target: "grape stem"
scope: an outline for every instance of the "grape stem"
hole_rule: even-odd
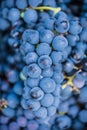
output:
[[[74,85],[72,82],[75,76],[75,75],[67,77],[66,76],[64,77],[68,79],[68,82],[66,84],[62,85],[62,89],[65,89],[69,84],[71,87],[71,89],[69,90],[74,91],[78,91],[76,92],[80,93],[80,90],[75,86]]]
[[[47,6],[40,6],[38,7],[33,7],[31,8],[31,7],[24,9],[26,10],[30,9],[30,8],[36,10],[42,10],[40,11],[46,10],[50,10],[54,12],[54,16],[55,15],[60,11],[61,11],[61,8],[60,7],[56,8],[51,7]],[[21,18],[25,17],[24,16],[24,12],[21,12]]]
[[[61,8],[60,7],[56,8],[51,7],[47,6],[38,6],[40,7],[36,7],[32,9],[39,10],[43,10],[41,11],[46,10],[50,10],[54,12],[54,15],[56,15],[60,10],[61,12]]]

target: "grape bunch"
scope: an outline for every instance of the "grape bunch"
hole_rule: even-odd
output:
[[[87,128],[87,95],[87,51],[87,22],[86,13],[81,13],[80,17],[76,17],[73,13],[74,8],[76,13],[77,9],[73,6],[72,9],[67,7],[73,2],[69,0],[66,0],[64,4],[64,2],[60,0],[33,0],[20,0],[5,0],[1,2],[0,23],[0,29],[2,32],[0,35],[3,39],[1,42],[6,44],[1,44],[1,54],[0,59],[2,63],[0,67],[1,76],[4,82],[1,81],[1,88],[2,96],[0,102],[0,108],[3,114],[1,117],[1,125],[2,129],[9,129],[18,130],[23,128],[26,130],[45,130],[43,129],[52,130],[77,129]],[[5,124],[2,120],[6,120]],[[6,52],[3,51],[3,47],[4,49]],[[8,127],[5,125],[8,124]],[[2,58],[4,59],[2,62]],[[12,123],[11,118],[13,121]],[[84,3],[83,6],[84,9]]]

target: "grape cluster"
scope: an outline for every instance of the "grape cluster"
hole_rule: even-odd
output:
[[[1,2],[0,15],[0,30],[2,31],[0,35],[1,39],[1,43],[0,47],[1,53],[0,57],[1,65],[0,63],[1,89],[0,104],[1,116],[1,120],[0,122],[1,126],[1,130],[23,130],[58,130],[71,129],[78,130],[86,129],[87,127],[86,122],[87,124],[87,35],[87,20],[86,16],[87,12],[84,13],[86,1],[84,0],[82,5],[83,9],[81,14],[78,13],[79,8],[76,4],[77,10],[74,5],[69,8],[67,7],[74,2],[70,0],[61,1],[63,0],[16,0],[4,0]],[[77,13],[79,17],[74,16],[75,13]]]

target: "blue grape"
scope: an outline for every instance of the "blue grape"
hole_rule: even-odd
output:
[[[64,115],[65,116],[60,116],[60,117],[56,119],[56,123],[59,128],[60,129],[67,129],[71,127],[71,120],[68,116]],[[59,124],[57,124],[57,123],[58,123]]]
[[[17,123],[18,122],[11,122],[8,127],[9,129],[10,130],[19,130],[20,127],[19,126]]]
[[[40,107],[36,112],[35,110],[34,114],[37,119],[41,119],[42,118],[43,119],[47,117],[47,109],[43,107]]]
[[[69,113],[69,105],[68,101],[64,101],[66,102],[61,102],[58,109],[60,113],[61,112],[64,113]]]
[[[25,11],[24,14],[24,19],[23,17],[24,20],[27,24],[36,23],[38,18],[38,15],[36,11],[32,9],[29,9]],[[33,36],[33,38],[34,38],[34,37]]]
[[[56,85],[55,81],[51,78],[42,78],[40,82],[40,86],[42,90],[46,93],[50,93],[54,91],[56,87]]]
[[[45,107],[48,107],[52,105],[54,101],[54,98],[52,94],[45,94],[42,100],[41,101],[41,105]]]
[[[36,111],[40,108],[40,102],[36,101],[31,100],[33,99],[29,99],[27,100],[28,108],[29,110]]]
[[[28,75],[32,78],[38,78],[39,77],[41,73],[41,69],[40,68],[37,64],[33,63],[34,64],[30,64],[28,67]]]
[[[0,119],[0,123],[3,124],[7,124],[9,121],[9,117],[8,117],[1,115]]]
[[[26,119],[32,120],[34,117],[34,113],[30,110],[25,110],[24,113],[24,117],[25,115]]]
[[[27,121],[25,117],[23,116],[21,116],[17,118],[17,122],[18,126],[22,127],[26,127],[27,123]]]
[[[80,37],[81,41],[87,42],[87,36],[86,38],[87,34],[87,28],[83,28],[83,29],[80,34]]]
[[[55,63],[53,66],[53,70],[58,72],[62,72],[62,64],[60,63]]]
[[[28,29],[24,31],[22,35],[22,37],[23,41],[28,42],[32,44],[37,44],[39,41],[39,32],[35,30],[31,29]]]
[[[66,33],[69,29],[70,25],[69,24],[69,20],[65,18],[61,17],[63,18],[59,17],[60,18],[56,19],[55,24],[55,28],[58,33]]]
[[[33,52],[34,50],[34,46],[28,42],[24,42],[20,47],[20,51],[22,55],[24,55],[28,53],[29,52]]]
[[[27,55],[23,57],[23,61],[24,60],[26,64],[35,63],[37,61],[38,57],[38,55],[34,52],[31,52],[27,53]]]
[[[54,28],[54,23],[55,23],[54,19],[48,18],[46,19],[48,20],[44,20],[44,26],[46,29],[53,30]]]
[[[80,39],[78,35],[73,35],[69,34],[68,36],[67,34],[67,39],[70,46],[76,46],[76,45],[79,40]]]
[[[30,94],[31,98],[37,101],[42,99],[44,97],[44,93],[39,87],[35,87],[31,89]]]
[[[79,111],[79,107],[75,105],[74,105],[70,107],[68,113],[72,118],[76,118],[77,115]]]
[[[59,107],[60,101],[60,97],[59,96],[55,96],[54,99],[54,101],[52,105],[56,107],[57,109]]]
[[[22,107],[18,107],[16,113],[17,118],[18,117],[23,115],[23,108]]]
[[[3,109],[3,114],[8,117],[11,118],[13,118],[15,115],[15,110],[9,107]]]
[[[50,127],[46,124],[41,124],[40,126],[39,124],[39,129],[37,130],[50,130]]]
[[[19,20],[20,16],[20,11],[16,8],[11,8],[9,11],[8,15],[8,19],[12,22],[17,22],[15,21]]]
[[[35,0],[31,1],[33,0],[28,0],[28,2],[30,6],[35,7],[41,5],[43,0]]]
[[[51,44],[52,40],[53,40],[54,34],[53,32],[47,29],[40,29],[39,33],[40,31],[40,42],[45,43],[43,42],[50,44]]]
[[[64,66],[64,71],[67,73],[71,72],[73,70],[74,66],[73,62],[71,61],[73,60],[67,59],[66,63],[65,61],[63,68]]]
[[[68,45],[68,43],[67,39],[63,36],[57,36],[53,39],[52,44],[53,49],[58,50],[56,51],[61,51],[65,49]]]
[[[76,129],[80,130],[84,129],[84,124],[80,121],[77,119],[75,120],[74,121],[74,122],[72,126],[75,130],[78,130]]]
[[[28,79],[24,82],[26,82],[25,85],[26,83],[29,87],[34,88],[32,87],[37,87],[39,84],[39,80],[41,79],[37,78],[29,78],[31,77],[27,78]]]
[[[57,84],[55,90],[53,91],[53,95],[56,96],[60,96],[61,89],[61,85],[59,84]]]
[[[70,25],[69,32],[74,35],[75,35],[79,34],[82,30],[82,26],[80,24],[78,20],[72,20],[70,21]]]
[[[48,69],[44,69],[42,72],[42,76],[45,77],[52,77],[53,73],[53,69],[51,68],[46,68]]]
[[[11,70],[7,75],[8,81],[12,83],[14,83],[18,81],[19,77],[18,76],[18,72],[15,70]]]
[[[14,0],[6,0],[6,3],[7,7],[12,8],[14,5]]]
[[[84,103],[86,103],[87,101],[87,86],[84,86],[81,90],[78,98],[79,102]]]
[[[54,0],[44,0],[43,3],[44,6],[47,6],[56,7],[56,1]]]
[[[8,21],[6,19],[0,18],[0,30],[4,31],[4,30],[8,29],[9,25],[10,25]]]
[[[37,123],[35,120],[30,120],[27,125],[28,130],[37,130],[39,127],[38,121]]]
[[[2,125],[1,123],[0,128],[2,130],[8,130],[8,126],[6,125]]]
[[[43,55],[38,58],[38,63],[40,67],[40,68],[45,69],[50,68],[51,64],[52,66],[52,61],[50,57],[47,55]]]
[[[36,51],[39,56],[44,55],[49,55],[51,51],[51,47],[46,43],[41,43],[37,45]]]
[[[80,74],[78,73],[74,78],[72,82],[73,82],[74,86],[78,87],[76,88],[81,88],[85,85],[85,81],[84,77]]]
[[[26,99],[25,100],[22,96],[20,103],[23,109],[27,110],[28,109],[28,105]]]
[[[84,123],[87,123],[87,110],[84,109],[80,111],[79,114],[79,120]]]
[[[49,19],[50,17],[48,13],[46,12],[40,12],[39,17],[40,17],[39,21],[40,19],[40,22],[44,22],[46,20],[44,19]]]
[[[27,0],[23,0],[19,1],[21,0],[16,0],[16,4],[17,8],[21,9],[25,9],[27,6]]]
[[[64,77],[62,73],[54,72],[53,76],[52,77],[57,84],[59,84],[63,82]]]
[[[62,90],[60,95],[62,100],[67,100],[69,97],[70,99],[70,97],[72,94],[71,89],[70,91],[71,87],[72,86],[67,85],[65,89]]]
[[[48,115],[49,116],[53,116],[56,112],[56,107],[55,106],[51,106],[47,108],[48,113],[47,111]]]
[[[67,19],[68,17],[66,13],[62,11],[59,12],[55,15],[56,19],[61,19],[59,18],[63,19],[61,18]]]
[[[19,82],[17,82],[13,87],[13,89],[14,93],[18,95],[22,95],[23,87],[21,83]]]
[[[14,108],[12,109],[16,108],[19,103],[19,101],[17,95],[13,93],[10,93],[7,97],[8,106],[11,108]]]
[[[53,63],[53,64],[58,63],[62,61],[62,52],[56,51],[52,51],[51,56]]]
[[[30,91],[31,89],[27,86],[26,85],[23,89],[23,96],[25,99],[29,99],[30,97]]]

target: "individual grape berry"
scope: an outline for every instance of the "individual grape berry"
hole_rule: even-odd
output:
[[[2,18],[0,18],[0,30],[4,31],[4,30],[8,29],[9,26],[9,22],[6,20]]]
[[[39,41],[39,32],[35,30],[31,29],[28,29],[24,31],[22,35],[22,37],[23,41],[28,42],[32,44],[37,44]]]
[[[62,73],[54,72],[54,73],[52,77],[54,81],[58,84],[62,83],[64,78],[63,74]]]
[[[23,61],[24,60],[26,64],[35,63],[37,61],[38,57],[38,55],[34,52],[31,52],[27,53],[27,55],[23,57]]]
[[[43,107],[40,107],[36,112],[35,110],[34,114],[37,119],[45,119],[47,116],[47,109]]]
[[[23,95],[24,99],[29,99],[30,97],[30,91],[31,89],[27,86],[26,85],[23,89]]]
[[[30,120],[27,125],[28,130],[37,130],[39,127],[38,121],[37,123],[35,120]]]
[[[60,102],[60,97],[59,96],[55,96],[54,99],[54,101],[52,105],[56,107],[58,109]]]
[[[61,18],[56,19],[55,24],[55,28],[58,33],[66,33],[69,29],[70,25],[69,24],[69,20],[65,18],[61,17],[63,18],[59,17]]]
[[[31,1],[33,0],[28,0],[29,5],[32,7],[36,7],[42,4],[42,0],[35,0]]]
[[[41,101],[41,105],[45,107],[48,107],[52,105],[54,101],[54,98],[52,94],[45,94],[42,100]]]
[[[44,69],[42,72],[42,76],[45,77],[52,77],[53,73],[53,69],[51,68],[46,68],[48,69]]]
[[[79,120],[84,123],[87,123],[87,110],[84,109],[80,111],[79,114]]]
[[[28,67],[28,76],[30,76],[32,78],[38,78],[39,77],[41,73],[41,69],[40,68],[37,64],[33,63],[32,65],[31,63]]]
[[[29,52],[33,52],[34,50],[34,46],[28,42],[23,42],[25,43],[21,44],[20,49],[21,54],[24,55],[25,55]]]
[[[28,108],[29,110],[36,111],[40,108],[40,103],[37,101],[35,101],[31,99],[29,99],[28,101],[27,99]]]
[[[60,116],[60,117],[56,119],[56,123],[58,128],[61,129],[67,129],[71,127],[71,120],[68,116],[64,115],[65,116]]]
[[[14,0],[6,0],[6,6],[10,8],[12,8],[14,5]]]
[[[35,87],[31,89],[30,94],[31,98],[37,101],[42,99],[44,97],[44,93],[39,87]]]
[[[41,43],[37,45],[36,51],[39,56],[44,55],[49,55],[51,51],[51,47],[46,43]]]
[[[61,51],[65,49],[68,45],[68,43],[67,39],[63,36],[57,36],[53,39],[52,44],[53,49],[57,51]]]
[[[10,118],[13,118],[15,115],[15,110],[9,107],[5,108],[4,108],[2,112],[3,112],[4,115]]]
[[[14,130],[19,130],[20,127],[19,126],[17,123],[18,122],[12,122],[10,123],[8,129],[9,127],[9,130],[13,129]]]
[[[37,87],[39,84],[39,80],[41,79],[37,78],[29,78],[31,77],[27,78],[28,79],[24,81],[25,87],[27,84],[30,88]]]
[[[54,91],[56,87],[56,85],[55,81],[51,78],[42,78],[40,81],[40,88],[46,93],[50,93]]]
[[[52,64],[52,62],[51,58],[47,55],[43,55],[38,58],[38,63],[41,68],[44,69],[50,68]]]
[[[70,21],[70,25],[69,32],[74,35],[75,35],[79,34],[82,30],[82,26],[80,24],[78,20],[72,20]]]
[[[36,23],[38,18],[38,15],[36,11],[32,9],[29,9],[24,12],[24,17],[23,18],[26,23],[30,25],[33,23]],[[34,37],[33,36],[33,38],[34,38]]]
[[[7,97],[8,106],[11,108],[14,108],[12,109],[16,108],[19,103],[19,101],[17,95],[13,93],[10,93]]]
[[[11,8],[9,11],[8,15],[8,19],[12,22],[17,22],[15,21],[19,20],[20,16],[20,11],[16,8]]]
[[[48,113],[47,111],[48,115],[49,116],[53,116],[56,112],[56,107],[55,106],[51,106],[47,108]]]
[[[53,64],[58,63],[62,61],[62,52],[56,51],[52,51],[51,56]]]
[[[28,109],[28,105],[26,99],[22,97],[20,103],[23,109],[27,110]]]
[[[16,0],[16,5],[18,9],[25,9],[27,6],[27,0],[23,0],[19,1],[21,0]]]
[[[26,127],[27,123],[27,121],[25,117],[24,116],[20,116],[17,118],[17,122],[18,126],[22,127]]]
[[[39,34],[40,32],[40,42],[45,43],[51,44],[52,40],[53,40],[54,34],[53,32],[47,29],[40,29]]]

